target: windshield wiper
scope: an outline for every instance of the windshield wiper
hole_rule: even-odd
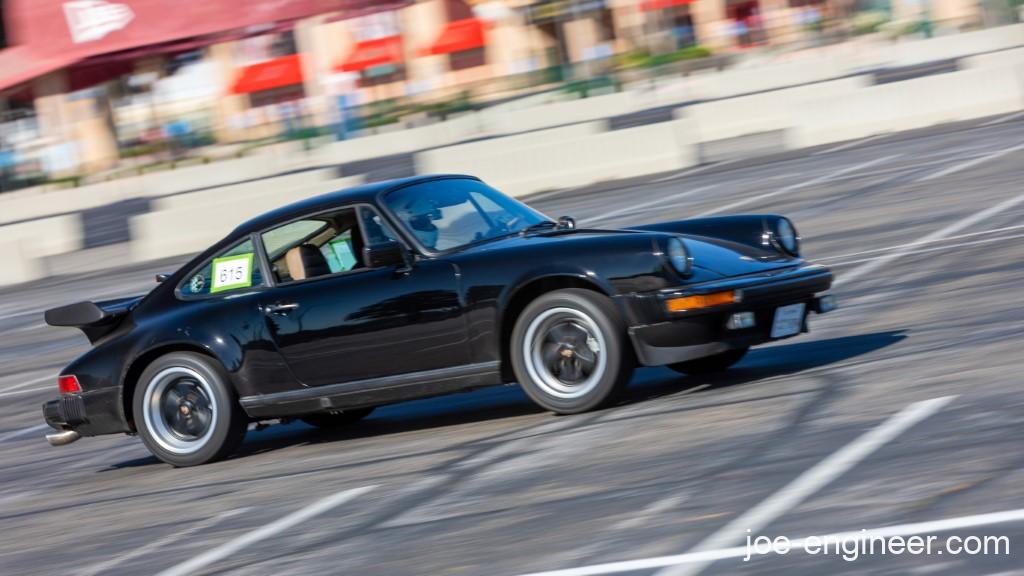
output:
[[[560,225],[558,223],[551,221],[547,220],[545,221],[538,222],[520,230],[518,233],[521,236],[525,236],[532,232],[538,231],[547,228],[556,228]]]

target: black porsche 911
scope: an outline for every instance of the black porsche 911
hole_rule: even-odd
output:
[[[251,421],[297,418],[319,427],[341,426],[364,417],[380,405],[516,381],[537,404],[556,413],[577,413],[609,404],[629,381],[634,367],[666,365],[685,374],[723,370],[743,357],[750,346],[807,332],[807,314],[832,310],[830,270],[801,259],[797,233],[787,218],[771,215],[728,216],[659,223],[618,230],[577,228],[570,217],[552,220],[470,176],[435,175],[370,184],[301,201],[250,220],[140,297],[104,302],[84,302],[46,311],[49,325],[80,327],[94,347],[64,369],[58,379],[59,398],[43,405],[45,421],[58,432],[46,436],[56,446],[87,436],[116,433],[138,434],[155,457],[176,466],[198,465],[226,456],[240,444]]]

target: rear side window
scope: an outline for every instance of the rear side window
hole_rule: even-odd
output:
[[[263,279],[251,240],[246,240],[214,257],[200,267],[194,275],[184,281],[178,289],[183,296],[197,296],[241,290],[262,285]]]

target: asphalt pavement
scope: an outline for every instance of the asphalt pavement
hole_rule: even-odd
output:
[[[170,262],[58,277],[0,292],[0,574],[247,574],[514,575],[551,571],[560,576],[615,573],[630,574],[1022,574],[1024,537],[1024,351],[1024,117],[980,121],[538,195],[528,201],[551,216],[572,215],[585,226],[621,226],[709,214],[768,212],[789,215],[802,233],[806,257],[834,267],[840,310],[811,320],[812,333],[756,349],[727,374],[710,377],[681,376],[666,369],[640,369],[622,404],[577,416],[553,416],[534,407],[516,385],[385,407],[348,430],[327,434],[298,423],[251,430],[240,453],[227,461],[177,470],[150,457],[136,437],[91,437],[58,449],[46,445],[39,405],[56,394],[55,377],[62,365],[87,348],[78,331],[45,327],[41,311],[70,301],[130,295],[152,287],[152,274],[175,264]],[[1010,553],[969,554],[939,547],[930,554],[816,554],[800,551],[743,558],[747,536],[800,538],[883,527],[896,536],[1006,536]]]

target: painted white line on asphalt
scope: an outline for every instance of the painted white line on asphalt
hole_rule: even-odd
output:
[[[51,428],[46,423],[0,435],[0,442],[2,442],[37,432],[46,429]]]
[[[729,211],[735,208],[761,200],[817,184],[823,183],[842,175],[875,165],[902,156],[901,154],[886,156],[845,168],[801,182],[789,185],[771,192],[761,194],[733,202],[699,214],[694,217],[702,217]]]
[[[539,200],[545,199],[578,189],[583,187],[576,186],[578,187],[561,188],[538,193],[529,197],[523,199],[524,202],[528,203]]]
[[[921,241],[917,241],[901,244],[880,248],[824,257],[817,257],[813,260],[817,262],[833,260],[889,251],[900,248],[917,246],[935,242],[952,240],[996,233],[1024,228],[1024,225],[1015,225],[956,235],[949,236],[944,238],[932,240],[925,242]]]
[[[2,392],[9,392],[43,382],[50,381],[54,382],[56,385],[57,375],[50,375],[33,379],[2,389]]]
[[[234,554],[247,547],[266,539],[364,494],[375,488],[374,485],[342,491],[317,501],[284,517],[245,534],[197,556],[187,561],[160,572],[157,576],[184,576],[189,575],[207,566]]]
[[[937,412],[953,400],[956,396],[946,396],[913,403],[879,425],[827,457],[751,509],[737,517],[703,540],[692,549],[692,553],[712,551],[733,545],[743,540],[748,530],[756,534],[773,521],[796,506],[852,468],[879,448],[927,417]],[[660,571],[658,576],[679,576],[698,574],[708,565],[710,561]]]
[[[814,156],[826,154],[843,150],[881,138],[890,135],[888,134],[881,134],[877,135],[848,142],[844,144],[831,148],[825,150],[812,153],[811,155]]]
[[[903,252],[903,255],[908,255],[948,250],[956,248],[1012,240],[1020,238],[1024,238],[1024,234],[1013,235],[951,244],[936,247],[915,249]],[[874,261],[874,260],[888,257],[885,255],[881,255],[859,259],[830,263],[829,266],[842,266]]]
[[[603,220],[613,217],[627,214],[647,207],[661,205],[667,202],[702,192],[717,186],[716,184],[712,184],[695,188],[672,195],[660,197],[649,201],[631,205],[599,215],[582,219],[581,222],[591,222]]]
[[[653,518],[671,509],[676,508],[686,500],[686,497],[677,495],[663,498],[652,503],[642,509],[634,515],[618,522],[611,528],[614,530],[620,530],[637,528],[646,524]]]
[[[919,182],[927,181],[947,176],[970,168],[988,161],[993,160],[1019,150],[1024,149],[1024,144],[1015,146],[998,151],[951,166],[934,173],[920,177],[914,181]]]
[[[982,127],[989,126],[1006,122],[1013,120],[1020,117],[1024,116],[1024,111],[1021,111],[1003,116],[989,121],[979,125]]]
[[[14,396],[28,394],[32,394],[40,392],[54,391],[54,387],[47,386],[46,387],[27,389],[16,390],[16,391],[0,393],[0,397]]]
[[[226,519],[250,510],[246,507],[227,511],[194,524],[187,528],[153,541],[145,545],[126,553],[88,567],[77,573],[77,576],[91,576],[107,572],[113,568],[133,559],[147,554],[195,533],[213,526]]]
[[[933,534],[999,524],[1024,521],[1024,509],[989,513],[874,528],[856,531],[842,532],[790,539],[792,552],[802,551],[805,545],[814,542],[840,542],[861,542],[870,540]],[[734,546],[714,550],[632,560],[525,574],[521,576],[592,576],[661,568],[684,565],[690,563],[703,563],[732,558],[745,558],[749,552],[746,546]]]
[[[662,182],[700,173],[714,167],[719,167],[734,163],[737,160],[726,161],[707,164],[694,167],[658,178],[651,180],[651,182]]]
[[[917,243],[925,243],[946,238],[990,217],[1012,208],[1024,202],[1024,193],[966,217],[921,238]],[[836,278],[833,283],[833,287],[840,284],[852,281],[881,267],[901,257],[911,251],[913,247],[909,246],[896,250],[882,257],[866,263]]]

